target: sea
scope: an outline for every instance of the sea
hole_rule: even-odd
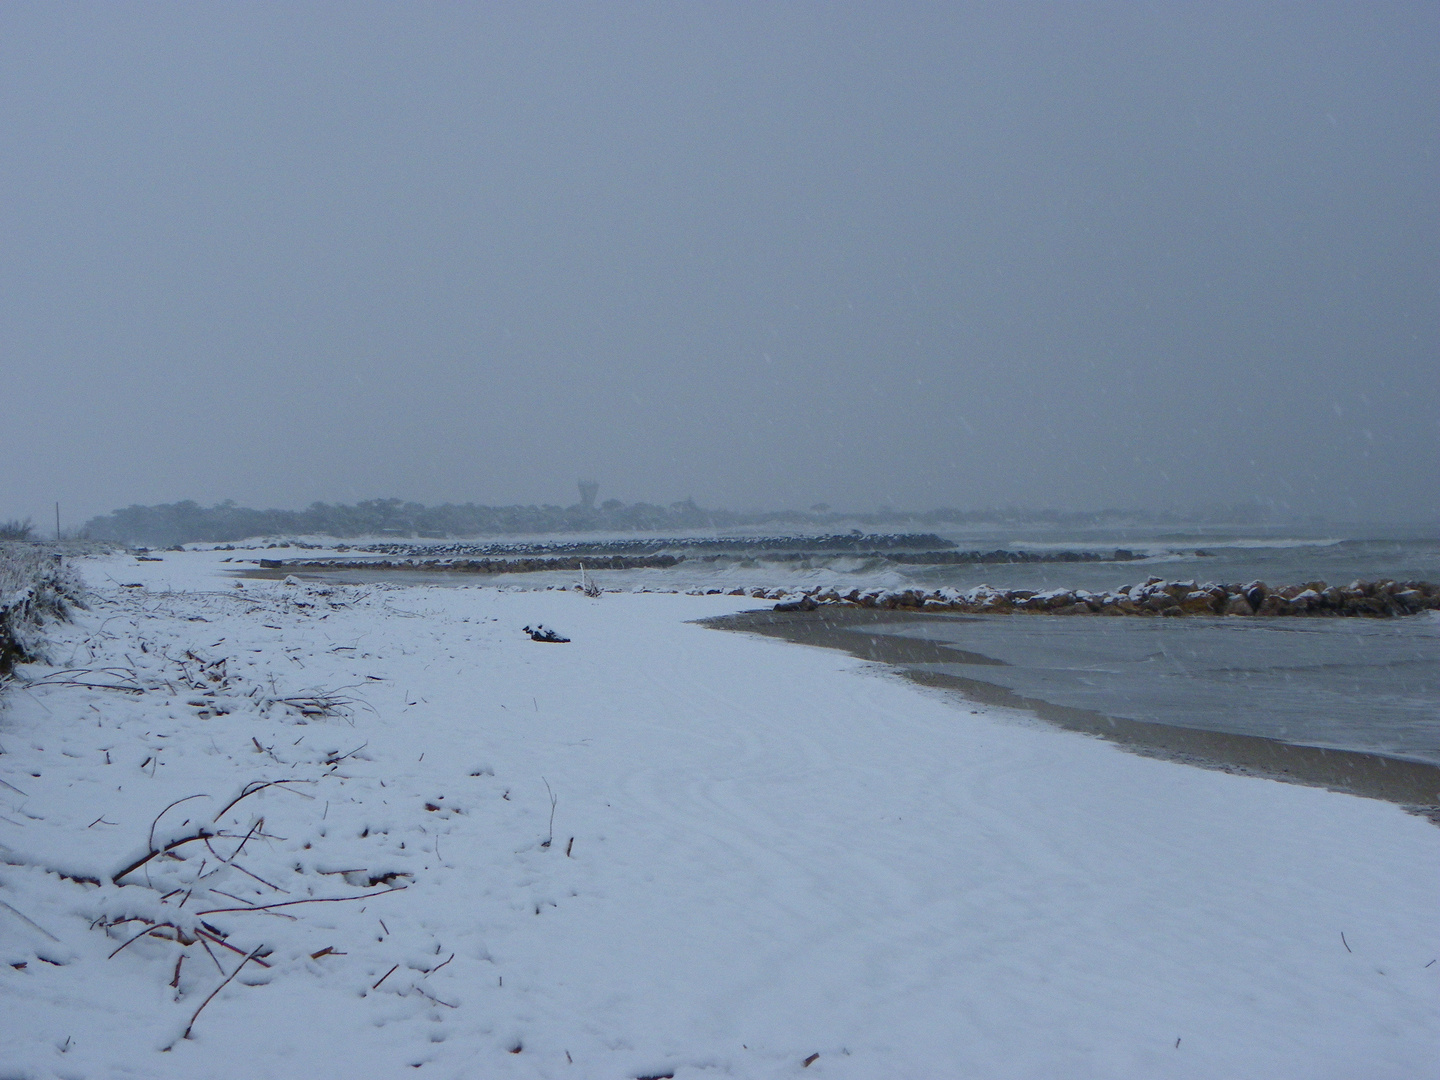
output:
[[[1005,666],[930,665],[1007,688],[1028,697],[1117,717],[1250,735],[1327,748],[1358,750],[1440,764],[1440,617],[1434,612],[1394,619],[1287,618],[1075,619],[997,616],[895,626],[894,633],[936,640],[1004,662]],[[1221,583],[1259,581],[1278,586],[1320,580],[1333,584],[1377,578],[1440,581],[1440,533],[1432,527],[1231,528],[1184,530],[1010,531],[1008,545],[1027,550],[1101,550],[1116,546],[1148,555],[1143,563],[1044,563],[916,569],[915,584],[967,588],[984,582],[998,587],[1111,589],[1151,577]],[[969,549],[995,536],[951,534],[947,537]]]

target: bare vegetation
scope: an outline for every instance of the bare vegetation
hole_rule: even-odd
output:
[[[42,625],[46,619],[65,619],[72,606],[84,607],[82,582],[78,575],[56,555],[36,545],[16,542],[0,542],[0,677],[7,675],[15,663],[38,659],[43,649]]]
[[[0,845],[0,868],[7,871],[5,909],[55,947],[63,940],[45,927],[47,903],[79,904],[91,926],[111,938],[97,954],[86,946],[35,954],[43,962],[68,965],[86,953],[121,964],[146,963],[179,1008],[162,1050],[194,1037],[229,994],[326,957],[345,957],[355,936],[312,944],[307,933],[340,932],[327,921],[306,920],[307,914],[369,901],[406,888],[413,872],[370,860],[393,858],[388,849],[353,852],[356,830],[335,828],[351,766],[367,759],[365,740],[299,748],[318,721],[349,722],[356,708],[371,708],[351,687],[284,686],[274,671],[255,672],[242,652],[217,653],[227,636],[195,638],[193,627],[226,620],[242,621],[321,619],[353,602],[360,591],[296,587],[261,596],[243,590],[185,593],[116,590],[95,597],[97,615],[50,635],[49,652],[66,657],[61,667],[33,669],[15,677],[50,714],[86,702],[103,737],[96,769],[129,767],[148,782],[163,784],[195,721],[206,722],[207,763],[226,762],[192,790],[158,787],[152,810],[125,828],[101,814],[81,830],[90,842],[83,856],[56,854],[58,828],[48,843],[31,836],[18,849]],[[19,544],[3,564],[7,592],[26,627],[79,601],[78,581],[45,550]],[[386,993],[412,994],[454,1009],[416,981],[444,965],[427,961],[392,967]],[[20,827],[38,829],[59,810],[34,806]],[[31,635],[25,656],[33,660],[44,641]],[[0,779],[13,796],[41,798]],[[291,651],[281,651],[281,662],[306,667]],[[295,727],[301,738],[277,738]],[[379,843],[389,830],[374,829]]]

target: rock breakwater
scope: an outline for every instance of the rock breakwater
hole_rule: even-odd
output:
[[[434,553],[397,558],[291,559],[259,559],[261,570],[312,571],[357,570],[418,570],[496,574],[585,569],[590,570],[667,569],[686,562],[709,564],[750,560],[778,563],[807,564],[812,560],[849,556],[881,562],[926,566],[1004,564],[1121,562],[1141,560],[1147,556],[1124,549],[1111,551],[943,550],[899,551],[879,548],[869,549],[831,545],[820,547],[738,549],[716,552],[698,544],[678,553],[616,552],[613,545],[603,545],[601,552],[583,550],[554,554],[547,548],[534,553],[475,558],[457,557],[435,557]]]
[[[733,594],[778,599],[776,611],[804,611],[832,605],[879,609],[902,609],[973,614],[1021,614],[1162,617],[1191,616],[1250,616],[1393,617],[1440,609],[1440,585],[1428,582],[1383,580],[1354,582],[1338,587],[1319,580],[1275,589],[1260,581],[1238,584],[1198,583],[1192,580],[1170,581],[1153,576],[1143,583],[1097,593],[1081,589],[1036,591],[1022,589],[1004,590],[982,585],[972,589],[906,590],[872,589],[842,593],[832,588],[814,588],[800,592],[776,590],[735,590]]]
[[[261,559],[258,566],[263,570],[307,571],[431,571],[487,574],[556,571],[642,569],[650,568],[669,569],[684,560],[682,556],[655,555],[651,556],[625,556],[489,559],[445,559],[351,560],[341,559],[319,560],[283,560]]]

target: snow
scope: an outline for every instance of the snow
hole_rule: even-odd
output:
[[[747,597],[605,594],[470,587],[358,588],[225,580],[216,553],[187,551],[142,564],[122,555],[85,561],[92,608],[51,629],[53,666],[21,669],[40,684],[6,690],[0,724],[0,1076],[41,1077],[789,1077],[1410,1077],[1435,1074],[1440,1051],[1440,829],[1384,803],[1144,758],[1005,710],[966,703],[842,654],[702,628],[691,620],[757,606]],[[184,844],[113,883],[109,878],[151,851],[204,829],[220,835]],[[146,924],[168,922],[195,945],[135,936]],[[268,948],[213,997],[181,1038],[196,1009],[256,947]],[[542,622],[573,640],[536,644],[520,628]],[[231,948],[194,939],[209,924]]]

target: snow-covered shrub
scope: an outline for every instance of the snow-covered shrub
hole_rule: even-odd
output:
[[[0,543],[0,674],[8,672],[14,663],[38,659],[42,652],[44,639],[41,627],[46,618],[65,619],[72,605],[83,607],[83,584],[78,574],[46,548],[27,543]]]

